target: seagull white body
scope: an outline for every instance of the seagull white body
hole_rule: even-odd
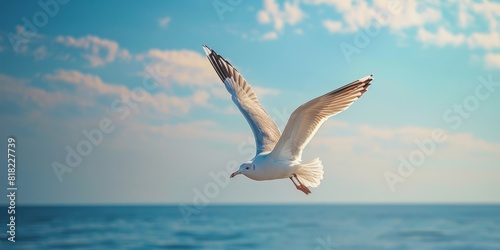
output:
[[[345,110],[364,93],[372,80],[372,75],[362,78],[314,99],[302,105],[293,112],[282,134],[276,125],[259,102],[251,87],[235,68],[221,56],[211,49],[204,45],[203,48],[210,62],[232,97],[233,101],[246,119],[252,130],[256,141],[256,155],[252,161],[242,164],[238,171],[234,172],[231,177],[242,174],[253,180],[270,180],[286,178],[290,178],[297,189],[307,194],[311,193],[308,187],[318,187],[323,177],[323,167],[321,161],[317,158],[308,162],[302,162],[302,151],[312,138],[320,127],[328,118]],[[294,176],[297,183],[293,180]]]
[[[296,163],[289,161],[285,160],[277,161],[271,156],[269,151],[258,155],[254,158],[252,162],[255,167],[256,168],[252,171],[243,172],[243,174],[251,179],[256,180],[270,180],[284,178],[288,178],[292,176],[294,172],[294,167],[292,166],[297,166],[298,161]]]

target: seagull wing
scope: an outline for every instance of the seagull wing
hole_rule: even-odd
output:
[[[366,91],[372,80],[372,74],[353,82],[314,99],[302,105],[294,111],[290,117],[282,135],[271,153],[272,157],[277,160],[301,160],[302,152],[305,147],[320,127],[328,118],[337,114],[346,109]]]
[[[227,61],[221,56],[207,46],[203,45],[203,48],[209,60],[228,91],[231,95],[233,101],[246,119],[252,130],[255,138],[257,155],[263,152],[270,152],[274,147],[280,136],[280,132],[277,126],[259,102],[251,87],[238,71]]]

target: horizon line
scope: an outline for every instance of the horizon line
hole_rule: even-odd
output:
[[[413,206],[417,205],[422,206],[486,206],[484,205],[493,206],[500,206],[500,202],[325,202],[303,203],[283,202],[279,203],[273,202],[271,203],[248,202],[249,203],[243,202],[233,203],[229,202],[219,202],[215,203],[206,204],[205,207],[214,206],[319,206],[371,206]],[[191,202],[175,202],[155,203],[151,202],[133,203],[118,202],[116,203],[33,203],[21,204],[17,203],[15,207],[65,207],[106,206],[169,206],[192,205]],[[0,206],[9,207],[9,203],[0,203]]]

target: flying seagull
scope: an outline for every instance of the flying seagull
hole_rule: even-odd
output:
[[[323,177],[323,169],[322,162],[317,158],[308,162],[302,162],[302,154],[303,150],[320,127],[328,118],[345,110],[365,92],[373,79],[372,74],[311,100],[297,108],[290,117],[282,134],[274,122],[259,102],[252,88],[238,71],[225,59],[204,44],[203,49],[216,72],[231,95],[233,101],[246,119],[254,134],[256,145],[256,155],[251,161],[241,164],[238,171],[231,174],[231,178],[237,175],[242,174],[253,180],[269,180],[285,178],[290,178],[297,189],[307,194],[311,193],[308,187],[318,187]]]

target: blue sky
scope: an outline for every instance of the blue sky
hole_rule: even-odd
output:
[[[500,202],[500,134],[498,130],[500,123],[500,4],[486,1],[305,0],[297,1],[130,1],[114,2],[45,0],[40,3],[5,1],[0,4],[0,49],[1,139],[13,135],[17,138],[19,201],[26,204],[113,203],[194,203],[286,202],[299,203],[324,202]],[[226,182],[223,176],[233,165],[252,158],[252,134],[244,119],[234,106],[200,48],[205,43],[233,63],[254,88],[261,102],[282,130],[292,111],[306,101],[366,75],[374,74],[374,81],[366,94],[346,111],[328,120],[305,150],[304,160],[320,157],[325,167],[325,179],[308,197],[296,190],[289,180],[255,182],[243,177]],[[71,166],[66,159],[73,149],[78,155],[78,146],[85,154]],[[102,138],[95,134],[95,145],[85,134],[102,133]],[[0,148],[5,153],[6,141]]]

